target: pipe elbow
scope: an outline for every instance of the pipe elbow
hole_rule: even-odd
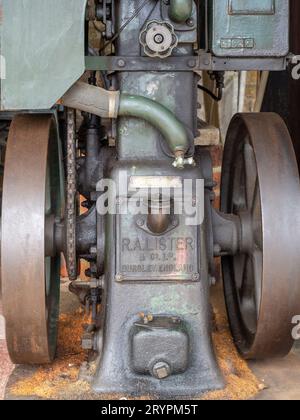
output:
[[[146,97],[134,95],[121,94],[120,99],[119,116],[129,116],[143,119],[159,130],[165,139],[171,151],[175,156],[179,154],[183,156],[185,155],[189,148],[189,141],[187,132],[184,126],[169,109],[157,102]]]
[[[146,97],[135,95],[122,94],[118,91],[110,91],[78,81],[62,98],[60,102],[62,105],[99,116],[103,118],[117,118],[120,116],[125,116],[143,119],[159,130],[162,135],[165,139],[171,151],[177,159],[184,160],[185,155],[189,148],[189,140],[187,132],[184,126],[169,109],[157,102]]]
[[[76,82],[66,93],[61,99],[60,104],[70,108],[77,109],[81,111],[86,112],[105,118],[117,118],[119,105],[120,91],[109,91],[105,89],[82,82]]]

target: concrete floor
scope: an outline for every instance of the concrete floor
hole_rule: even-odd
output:
[[[250,367],[256,375],[267,388],[254,399],[261,400],[300,400],[300,343],[297,344],[290,355],[284,359],[259,362],[251,362]],[[0,400],[4,398],[5,388],[8,380],[14,368],[7,353],[5,342],[4,320],[1,314],[2,313],[1,300],[0,302]],[[62,301],[63,309],[67,311],[70,306],[73,307],[76,302],[72,295],[62,290]],[[217,300],[221,302],[221,296]]]
[[[255,362],[250,362],[250,367],[259,379],[266,385],[266,389],[259,394],[255,399],[258,400],[300,400],[300,349],[295,347],[293,351],[289,355],[289,356],[283,359]]]
[[[9,358],[6,347],[5,338],[5,332],[4,319],[2,315],[2,305],[0,300],[0,400],[4,399],[5,388],[10,375],[13,369],[13,366]]]

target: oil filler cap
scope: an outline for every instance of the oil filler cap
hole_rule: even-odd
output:
[[[172,53],[173,49],[178,45],[178,39],[175,33],[174,28],[170,23],[166,22],[153,20],[148,23],[140,35],[140,42],[144,49],[145,55],[152,57],[156,57],[165,58],[169,57]]]

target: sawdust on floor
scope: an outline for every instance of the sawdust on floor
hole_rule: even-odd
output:
[[[83,396],[93,399],[90,385],[86,382],[78,381],[78,377],[80,366],[86,359],[86,354],[81,348],[81,339],[83,331],[83,325],[86,321],[81,312],[77,312],[69,315],[64,314],[60,316],[57,357],[53,364],[41,367],[30,377],[19,381],[13,385],[10,391],[13,396],[28,397],[35,397],[43,399],[77,399]],[[213,334],[213,339],[219,364],[227,384],[225,390],[210,392],[198,398],[205,400],[243,400],[252,398],[265,387],[253,374],[246,363],[239,355],[234,346],[229,330],[226,315],[216,310],[215,315],[215,330]],[[106,399],[117,399],[123,396],[105,395],[97,398]],[[142,397],[138,399],[151,399],[148,397]]]
[[[218,362],[224,377],[226,384],[226,388],[222,390],[210,392],[201,397],[202,400],[247,400],[256,396],[259,392],[265,388],[264,384],[261,383],[252,372],[248,366],[247,362],[243,359],[241,357],[236,349],[230,332],[226,315],[221,311],[215,309],[214,313],[215,317],[215,329],[213,333],[213,340]]]
[[[81,347],[81,340],[84,329],[84,325],[88,321],[83,315],[81,309],[72,314],[61,314],[59,321],[57,355],[55,360],[52,364],[39,367],[32,376],[18,381],[13,385],[10,391],[13,396],[36,397],[43,399],[55,399],[59,397],[75,395],[75,393],[88,391],[89,385],[84,382],[78,381],[78,375],[81,364],[86,360],[86,354]]]

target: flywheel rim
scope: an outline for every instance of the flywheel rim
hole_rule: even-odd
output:
[[[51,362],[55,356],[59,307],[60,265],[60,255],[46,256],[46,218],[52,213],[53,219],[61,216],[62,196],[61,185],[60,150],[55,118],[52,114],[26,114],[16,116],[12,122],[9,134],[5,165],[3,192],[2,217],[1,262],[3,308],[6,321],[6,337],[9,354],[15,364],[41,364]],[[47,203],[51,205],[47,210]]]
[[[243,206],[233,205],[234,192],[241,183],[245,185],[245,197],[247,197],[249,181],[242,181],[242,174],[238,180],[239,150],[248,143],[253,151],[257,174],[258,192],[260,207],[256,204],[255,217],[253,211],[251,221],[255,239],[252,251],[249,254],[252,259],[260,241],[258,232],[261,228],[261,261],[253,262],[253,267],[261,267],[261,272],[255,273],[261,282],[252,282],[258,290],[252,291],[253,299],[257,299],[256,306],[256,319],[246,320],[245,310],[240,301],[236,259],[243,255],[222,257],[223,278],[225,297],[229,321],[234,340],[239,351],[246,359],[258,359],[285,356],[291,349],[293,344],[292,331],[292,318],[300,313],[300,263],[298,254],[300,247],[300,189],[298,168],[290,136],[284,123],[278,115],[271,113],[261,113],[259,114],[237,114],[230,124],[225,145],[221,189],[221,210],[227,213],[242,214]],[[244,267],[242,271],[242,281],[244,282],[249,269]],[[244,167],[251,166],[248,158],[244,158]],[[257,226],[258,214],[261,219],[261,227]],[[244,210],[248,211],[247,203]],[[243,282],[240,289],[244,288]]]

